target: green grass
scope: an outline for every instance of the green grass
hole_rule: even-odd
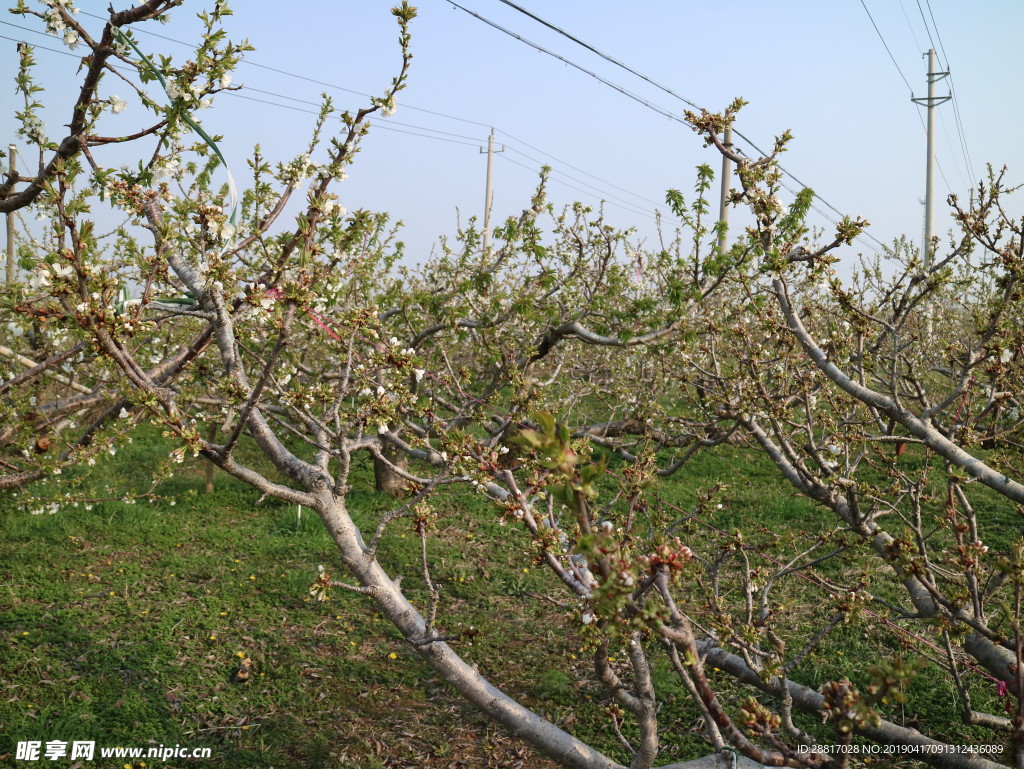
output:
[[[6,695],[0,703],[0,765],[12,764],[18,740],[93,740],[100,746],[180,745],[210,748],[216,764],[223,767],[444,766],[459,758],[474,766],[507,766],[524,755],[530,766],[551,766],[467,706],[420,661],[364,597],[335,590],[327,603],[312,601],[308,592],[319,563],[336,572],[336,550],[315,515],[270,499],[258,505],[258,493],[220,474],[213,495],[202,494],[202,472],[188,465],[158,488],[156,501],[69,503],[56,514],[30,515],[21,509],[25,493],[6,495],[0,505],[4,535],[0,543],[0,573],[5,581],[0,606],[0,671]],[[500,685],[612,751],[599,689],[565,673],[536,676],[537,672],[586,664],[571,657],[575,639],[561,629],[562,611],[527,595],[555,589],[548,575],[531,564],[528,541],[519,530],[498,525],[494,509],[484,500],[463,493],[440,506],[439,530],[432,545],[445,550],[432,577],[444,587],[449,627],[461,622],[485,629],[466,654]],[[79,487],[86,496],[104,494],[107,487],[145,491],[153,468],[167,453],[161,439],[144,433]],[[423,607],[426,593],[418,583],[419,543],[407,521],[391,525],[380,552],[388,572],[404,574],[410,598]],[[356,518],[366,529],[391,502],[373,492],[370,468],[359,466],[350,500]],[[242,654],[253,660],[253,673],[245,684],[232,681]],[[701,751],[695,734],[674,749]],[[54,490],[41,486],[31,491],[44,495]]]
[[[414,767],[489,766],[553,767],[478,714],[437,678],[363,597],[337,590],[327,604],[311,600],[308,590],[319,564],[337,572],[334,546],[316,517],[271,499],[261,502],[255,491],[219,474],[214,495],[202,494],[202,467],[188,464],[160,486],[155,500],[68,503],[58,514],[29,515],[21,509],[25,493],[0,500],[4,536],[0,542],[0,679],[6,684],[0,706],[0,764],[12,764],[17,741],[93,739],[100,746],[160,744],[210,748],[215,765],[226,767]],[[479,496],[461,492],[438,499],[438,529],[430,541],[437,565],[431,576],[444,589],[444,626],[473,625],[481,629],[472,647],[456,646],[500,687],[620,760],[627,760],[609,728],[606,693],[594,683],[589,661],[564,610],[535,596],[566,597],[549,573],[533,565],[529,541],[516,526],[500,526],[495,508]],[[664,520],[681,522],[679,531],[710,559],[739,527],[760,547],[786,554],[832,523],[826,513],[795,494],[759,456],[738,447],[723,447],[700,457],[659,489]],[[900,640],[882,624],[837,629],[797,677],[812,687],[843,674],[863,686],[869,663],[900,651]],[[912,683],[910,704],[888,715],[960,742],[983,738],[959,724],[945,678],[933,667]],[[654,672],[662,699],[664,758],[689,759],[708,753],[686,691],[660,660]],[[161,438],[145,432],[96,473],[81,479],[81,490],[99,497],[106,486],[144,491],[155,464],[168,454]],[[388,528],[380,553],[388,573],[404,575],[408,595],[421,608],[426,598],[419,575],[419,542],[408,521],[397,521]],[[794,578],[786,587],[788,620],[796,638],[814,631],[832,610],[818,588]],[[368,531],[391,501],[373,492],[370,468],[359,464],[349,502],[357,521]],[[708,522],[726,535],[684,518],[702,492],[724,482]],[[725,576],[721,601],[729,612],[742,605],[734,577]],[[245,684],[233,681],[241,655],[253,660],[253,672]],[[979,684],[975,708],[999,711],[993,695]],[[874,561],[864,555],[828,573],[838,577]],[[712,673],[726,695],[736,689],[725,677]]]

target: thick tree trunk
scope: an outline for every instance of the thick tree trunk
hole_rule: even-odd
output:
[[[351,574],[359,582],[360,590],[375,600],[383,613],[395,626],[421,657],[448,683],[474,705],[511,732],[563,766],[573,769],[627,769],[623,765],[607,757],[530,710],[491,684],[475,666],[464,660],[443,640],[431,641],[423,616],[410,604],[394,579],[388,576],[376,559],[366,559],[362,536],[348,514],[343,502],[329,492],[314,493],[317,510]]]
[[[205,494],[212,494],[214,487],[214,475],[216,467],[212,462],[207,462],[205,470]],[[218,430],[216,423],[212,422],[208,425],[207,440],[211,444],[215,442]]]
[[[396,498],[404,497],[406,491],[405,484],[405,479],[387,464],[374,456],[374,474],[376,491],[386,493]],[[386,459],[393,465],[405,470],[408,465],[408,459],[405,452],[386,443],[382,447],[381,452]]]

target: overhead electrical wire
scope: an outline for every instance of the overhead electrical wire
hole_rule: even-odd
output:
[[[370,94],[348,88],[293,72],[270,66],[248,59],[241,59],[244,64],[321,86],[367,98],[374,98]],[[607,186],[612,187],[645,201],[655,206],[660,206],[661,204],[569,164],[546,152],[496,127],[495,130],[518,142],[598,181]],[[480,127],[491,128],[489,124],[433,110],[403,102],[403,108],[412,110]],[[190,44],[175,38],[148,30],[139,28],[139,31],[154,37],[185,46]],[[445,132],[420,126],[409,126],[420,129],[445,134]],[[105,17],[89,13],[83,14],[104,21]],[[303,100],[288,96],[275,94],[281,98],[299,101]],[[388,123],[399,125],[408,125],[389,118]],[[446,134],[475,141],[474,137],[461,136],[456,134]],[[258,91],[260,90],[246,85],[247,90]],[[378,122],[376,126],[380,127],[382,124]]]
[[[457,144],[478,147],[481,143],[476,137],[466,136],[418,125],[395,121],[389,118],[384,122],[378,121],[373,124],[374,128]],[[552,167],[553,174],[558,174],[590,188],[590,192],[557,179],[558,183],[589,195],[596,194],[608,202],[631,212],[656,221],[657,216],[632,202],[564,172]],[[239,91],[225,91],[222,95],[270,105],[307,114],[319,114],[318,110],[284,104],[246,95]],[[246,86],[245,90],[297,102],[304,105],[317,106],[317,102]],[[512,146],[506,148],[536,163],[541,166],[546,164],[542,161]],[[536,170],[515,161],[510,161],[530,170]],[[416,132],[421,131],[442,134],[437,136]],[[396,125],[416,130],[411,131],[393,127]],[[459,141],[467,138],[471,141]]]
[[[958,151],[954,144],[949,132],[948,123],[944,118],[941,110],[939,116],[946,142],[952,156],[955,160],[958,155]],[[964,168],[969,172],[969,167],[967,164],[966,157],[964,157],[964,164],[962,167],[960,162],[953,162],[955,166],[963,184],[967,187],[971,187],[971,183],[966,177]],[[954,128],[956,127],[954,122]]]
[[[453,0],[443,0],[454,7],[476,18],[486,24],[541,52],[551,56],[588,75],[637,102],[677,122],[691,126],[687,120],[658,106],[588,69],[532,41],[461,5]],[[666,93],[682,101],[695,109],[701,109],[697,104],[681,96],[666,86],[622,63],[581,40],[558,26],[546,21],[515,4],[506,0],[499,0],[550,29],[593,52],[604,60],[637,76]],[[764,157],[767,153],[735,127],[732,132],[750,145],[752,149]],[[840,217],[847,218],[845,214],[818,194],[814,193],[816,199]],[[804,188],[809,188],[791,172],[779,163],[778,169]],[[860,234],[885,249],[885,245],[871,234],[865,231]],[[815,206],[811,207],[816,211],[823,213]]]
[[[618,190],[626,193],[654,206],[659,206],[663,204],[641,195],[620,186],[596,176],[585,170],[567,162],[499,128],[495,128],[497,132],[522,145],[576,171],[592,178]]]
[[[81,58],[70,52],[46,46],[32,44],[33,49],[37,49],[60,54],[77,58]],[[0,39],[18,43],[22,43],[23,41],[16,38],[0,35]],[[8,22],[0,22],[1,23],[8,24]],[[10,25],[14,27],[18,25]]]
[[[920,13],[927,34],[933,50],[940,47],[936,45],[926,18],[920,0],[915,0]]]
[[[959,109],[959,100],[956,94],[953,81],[953,77],[945,51],[942,47],[942,42],[929,2],[928,7],[935,29],[946,70],[950,71],[949,77],[950,91],[953,98],[952,103],[957,125],[957,130],[962,152],[965,159],[968,178],[973,178],[973,162],[970,157]],[[906,10],[903,0],[899,0],[901,10],[917,50],[921,50],[923,47],[918,39],[915,29]]]
[[[374,124],[374,128],[392,132],[405,134],[438,141],[467,146],[479,146],[478,141],[470,142],[444,137],[418,133],[378,122]],[[320,111],[281,103],[246,95],[237,91],[225,91],[221,95],[269,105],[302,113],[316,115]],[[421,130],[433,131],[425,128]],[[417,125],[412,127],[419,128]]]
[[[953,103],[954,115],[957,119],[957,127],[960,137],[964,159],[969,176],[972,172],[972,167],[966,147],[966,142],[961,122],[959,120],[959,112],[956,102],[952,75],[948,57],[945,52],[929,1],[927,7],[933,23],[930,27],[920,0],[915,0],[932,49],[940,51],[942,55],[943,67],[948,77],[951,99]],[[935,37],[931,34],[934,25]]]
[[[950,91],[952,98],[953,109],[962,148],[969,176],[973,173],[974,165],[971,158],[962,122],[958,99],[955,88],[954,80],[949,62],[949,58],[945,50],[941,35],[929,0],[925,0],[928,10],[943,59],[945,63],[945,69],[950,72],[949,77]]]
[[[574,181],[611,198],[631,206],[635,206],[637,204],[615,195],[610,195],[605,191],[598,188],[588,182],[551,167],[556,171],[562,175]],[[512,151],[531,161],[540,165],[546,165],[543,161],[534,157],[511,146],[506,147]]]
[[[948,193],[953,193],[953,188],[945,174],[943,166],[937,155],[935,158],[935,163],[944,182]],[[927,134],[927,125],[921,113],[924,107],[918,103],[917,108],[918,119],[926,136]]]
[[[685,125],[690,125],[687,121],[674,113],[622,87],[592,71],[509,30],[451,0],[446,0],[453,6],[508,35],[592,77],[605,85],[665,117]],[[606,60],[651,84],[695,109],[700,109],[699,105],[588,44],[513,3],[505,3],[564,36],[594,52]],[[370,95],[313,78],[244,59],[242,61],[257,67],[316,84],[370,98]],[[406,104],[408,108],[483,127],[491,127],[486,124]],[[760,155],[767,154],[740,131],[734,129],[734,134],[744,140]],[[815,198],[840,217],[846,217],[844,213],[816,193]],[[183,45],[188,43],[144,29],[139,30],[156,37]],[[808,187],[793,174],[780,165],[779,169],[802,187]],[[885,245],[870,233],[864,231],[861,235],[884,249]],[[86,14],[101,20],[105,18],[94,14]],[[811,205],[820,214],[824,214],[817,206]],[[835,222],[826,216],[829,221]]]
[[[429,139],[435,139],[468,146],[479,146],[479,140],[426,127],[405,123],[401,123],[388,119],[387,123],[374,122],[374,129],[382,129]],[[613,195],[595,186],[556,169],[552,169],[553,174],[558,174],[591,188],[587,190],[553,177],[553,181],[590,196],[596,195],[610,204],[656,221],[657,216],[620,197]],[[223,94],[237,98],[262,103],[308,114],[318,114],[318,110],[292,106],[246,95],[237,91],[228,91]],[[268,95],[288,99],[308,105],[314,105],[318,103],[303,99],[247,87],[246,90],[251,90]],[[441,133],[446,136],[434,136],[396,128],[388,124],[395,124],[418,130]],[[507,148],[540,165],[544,165],[543,162],[511,146]],[[507,161],[531,171],[537,170],[505,156]],[[470,142],[447,138],[447,136],[472,139]]]
[[[373,98],[373,95],[325,81],[257,62],[247,58],[243,58],[240,63],[250,66],[347,93],[367,98]],[[403,102],[403,108],[434,115],[485,128],[490,128],[489,124],[424,108]],[[138,28],[137,31],[147,35],[188,47],[191,45],[184,41],[143,28]],[[82,15],[105,21],[107,17],[83,11]]]
[[[374,127],[414,135],[421,135],[425,138],[440,138],[398,130],[391,127],[395,125],[438,134],[447,137],[470,140],[469,142],[453,141],[451,143],[479,145],[481,141],[476,137],[448,132],[437,129],[396,121],[392,118],[387,118],[386,123],[378,121],[374,123]],[[495,131],[501,133],[513,140],[522,144],[586,175],[608,186],[613,187],[657,207],[661,204],[645,197],[562,161],[550,154],[523,141],[496,127]],[[628,206],[637,206],[632,202],[626,200],[584,181],[553,168],[554,173],[559,173],[594,190],[606,198],[620,201]],[[315,105],[320,103],[300,98],[263,90],[246,85],[245,90],[264,94],[305,104]],[[508,149],[519,154],[528,159],[541,165],[546,164],[511,145]],[[642,213],[652,219],[657,218],[648,211],[639,208],[638,213]],[[228,94],[254,100],[253,97],[242,97],[237,91],[229,91]],[[574,189],[580,189],[566,184]],[[487,126],[481,122],[479,125]],[[439,115],[443,113],[433,113]]]
[[[475,137],[407,123],[388,118],[386,122],[376,121],[374,126],[383,130],[469,146],[480,146],[481,140]],[[542,150],[500,129],[494,129],[514,140],[602,183],[626,193],[657,208],[659,203],[569,164]],[[373,96],[349,88],[248,60],[242,61],[252,66],[336,90],[369,98]],[[308,114],[318,114],[318,110],[301,108],[243,94],[238,91],[222,91],[223,95]],[[279,93],[246,85],[243,90],[306,105],[319,106],[319,102]],[[490,128],[487,123],[469,120],[448,114],[403,103],[402,107],[473,125]],[[637,205],[587,182],[577,179],[554,168],[553,173],[559,173],[589,187],[605,198],[622,201],[620,207]],[[184,46],[189,44],[169,36],[147,30],[139,29],[148,35]],[[4,24],[26,31],[48,37],[47,33],[27,27],[0,21]],[[78,58],[74,53],[44,46],[33,47]],[[641,214],[651,219],[657,219],[656,215],[641,208],[636,209],[626,208],[632,212]],[[544,163],[513,147],[508,148],[539,164]],[[83,14],[101,20],[105,17],[83,11]],[[572,185],[560,182],[565,186],[590,194]],[[403,130],[393,126],[401,126],[415,130]],[[21,42],[13,38],[0,37],[15,42]],[[464,138],[470,141],[457,141]]]
[[[910,91],[912,98],[914,91],[892,52],[892,51],[868,7],[865,0],[860,0],[861,5],[868,17],[875,31],[904,83]],[[946,185],[947,191],[953,193],[953,188],[947,178],[941,162],[936,157],[936,163],[941,176]],[[918,105],[918,117],[923,130],[927,135],[927,127],[920,113],[920,105]],[[945,121],[942,121],[947,140],[951,150],[954,148],[945,127]],[[913,28],[904,8],[904,15],[913,34]],[[940,121],[943,118],[940,112]]]
[[[479,146],[479,139],[425,127],[389,120],[390,123],[439,134],[444,136],[434,136],[401,129],[381,123],[375,123],[375,127],[385,130],[468,146]],[[308,114],[319,114],[319,110],[303,108],[246,95],[235,91],[228,90],[220,92],[223,95]],[[320,106],[317,102],[246,86],[245,90],[313,106]],[[41,45],[33,44],[31,48],[60,54],[74,58],[82,58],[77,53]],[[49,37],[47,33],[0,20],[0,24]],[[0,39],[16,42],[24,42],[1,34]],[[166,36],[150,33],[156,36],[174,42],[185,44]],[[457,137],[461,139],[471,139],[472,141],[460,141],[446,137]],[[84,14],[92,16],[95,14]]]
[[[445,0],[454,7],[476,18],[484,23],[521,42],[572,67],[633,100],[669,119],[685,125],[690,125],[687,121],[666,108],[661,107],[590,70],[534,42],[529,40],[485,17],[451,0]]]
[[[615,200],[610,200],[605,197],[600,197],[603,203],[621,208],[628,211],[633,214],[643,216],[653,221],[657,221],[657,216],[648,211],[635,208],[627,203],[623,202],[616,202],[623,200],[619,198]],[[569,183],[559,178],[552,176],[551,181],[572,189],[587,196],[591,197],[595,196],[593,192]],[[502,154],[497,155],[503,162],[507,162],[532,172],[536,172],[536,168],[527,165]]]
[[[668,94],[678,99],[694,109],[701,109],[699,105],[689,100],[637,70],[612,57],[561,28],[547,21],[509,0],[498,0],[502,3],[523,14],[599,56],[599,57],[636,76]]]
[[[913,96],[913,89],[898,63],[866,4],[865,0],[860,0],[861,4],[871,23],[879,39],[882,43],[892,62],[909,91]]]
[[[675,121],[687,124],[685,120],[666,109],[634,93],[567,59],[532,42],[478,14],[452,1],[448,0],[451,5],[473,16],[504,33],[542,52],[552,56],[596,79],[606,85],[662,115]],[[506,5],[526,15],[530,18],[557,32],[613,64],[644,80],[677,99],[694,108],[699,109],[697,104],[651,78],[606,54],[584,41],[509,0],[499,0]],[[344,92],[371,98],[371,95],[331,83],[249,60],[244,58],[243,62],[252,66]],[[472,120],[408,104],[403,104],[406,108],[469,124],[485,127],[491,127],[486,123]],[[653,205],[658,205],[654,201],[625,189],[581,169],[559,160],[563,164],[600,181],[604,184],[618,189]],[[180,40],[148,30],[140,29],[140,31],[155,37],[184,45],[189,45]],[[815,198],[841,218],[845,214],[819,195],[815,194]],[[757,152],[762,155],[767,154],[741,132],[733,130],[735,134],[745,141]],[[380,123],[376,123],[377,126],[395,132],[404,133],[425,138],[441,138],[387,127]],[[557,160],[559,159],[501,130],[509,138]],[[780,166],[781,170],[803,188],[807,186],[788,170]],[[864,232],[863,236],[885,249],[884,244],[868,232]],[[836,222],[816,206],[812,205],[813,209],[833,224]],[[418,129],[440,134],[449,133],[435,129],[431,129],[419,126],[412,126]],[[897,69],[905,83],[910,86],[897,63]],[[288,96],[277,94],[278,97],[291,100],[302,101]],[[96,14],[86,13],[85,14],[101,20],[105,18]],[[939,163],[940,172],[945,180],[944,171]],[[879,33],[880,38],[888,51],[888,47],[884,40]],[[259,93],[260,89],[251,88],[248,89]],[[67,52],[43,48],[62,53]],[[258,101],[252,97],[247,97],[251,100]],[[961,140],[963,143],[963,135],[961,130]],[[951,186],[946,179],[947,187]],[[451,136],[461,136],[456,133]],[[287,105],[276,105],[283,107]]]
[[[899,0],[900,7],[902,11],[910,32],[914,40],[915,49],[920,51],[922,47],[917,38],[916,32],[905,7],[903,0]]]
[[[650,109],[676,122],[688,125],[687,121],[670,111],[630,91],[560,55],[530,41],[451,0],[447,0],[453,6],[508,35],[589,75],[608,87],[640,103]],[[509,6],[519,10],[579,44],[596,53],[603,58],[637,76],[690,106],[699,109],[698,105],[636,70],[601,52],[572,35],[530,13],[514,3],[506,2]],[[331,83],[248,60],[242,60],[249,65],[330,88],[372,99],[371,95]],[[411,105],[405,104],[407,108],[482,127],[491,127],[487,124]],[[411,132],[385,126],[378,121],[375,126],[396,132],[440,140],[441,136],[433,136]],[[653,204],[650,200],[604,180],[580,169],[575,169],[591,177]],[[182,45],[189,45],[183,41],[141,28],[141,32]],[[750,145],[755,151],[762,155],[767,154],[740,131],[733,130],[735,134]],[[815,194],[816,199],[840,217],[845,217],[845,214],[819,195]],[[225,92],[237,97],[265,103],[284,108],[289,106],[250,97],[242,97],[236,92]],[[802,187],[808,187],[804,183],[788,170],[780,166],[780,170]],[[865,232],[861,235],[884,249],[885,245],[870,233]],[[506,133],[512,139],[553,158],[553,156]],[[812,203],[813,209],[835,225],[835,221]],[[83,12],[83,14],[102,20],[106,18],[95,14]],[[437,130],[416,127],[425,130],[445,134]],[[45,49],[63,53],[67,53],[56,49]],[[292,97],[283,96],[284,99],[297,100]],[[450,139],[451,143],[462,143]],[[250,89],[256,91],[260,89]]]
[[[954,115],[963,153],[967,164],[968,172],[972,179],[975,167],[971,157],[968,144],[966,140],[966,135],[962,120],[958,97],[952,80],[950,84]]]
[[[375,128],[429,138],[455,137],[447,140],[451,143],[473,146],[479,146],[481,142],[479,138],[398,121],[388,117],[385,122],[378,121],[373,124]],[[606,199],[616,200],[628,206],[636,207],[635,203],[624,199],[594,185],[553,168],[553,173],[558,173],[590,188]],[[256,88],[245,85],[244,90],[297,102],[303,104],[317,106],[318,102]],[[605,184],[616,188],[647,202],[657,207],[659,204],[646,198],[586,172],[580,171]],[[225,91],[227,95],[287,108],[288,106],[243,95],[237,91]],[[540,165],[546,165],[541,161],[512,146],[507,148]],[[400,126],[441,135],[437,137],[410,131],[403,131],[392,126]],[[627,209],[653,219],[657,218],[650,212],[637,207]],[[304,110],[300,111],[316,115],[316,110]],[[514,139],[508,132],[501,131],[505,135]],[[586,192],[570,185],[564,185],[580,191]],[[530,147],[546,155],[542,150]],[[457,139],[466,139],[470,141],[457,141]]]
[[[552,169],[553,173],[563,175],[591,188],[587,190],[553,176],[552,181],[588,196],[595,196],[608,204],[653,221],[659,220],[657,214],[634,206],[630,202],[591,185],[556,169]],[[225,91],[222,95],[311,115],[319,114],[319,110],[290,105],[246,95],[235,91]],[[469,142],[405,130],[377,122],[373,127],[384,130],[461,145],[478,147],[480,142],[476,140]],[[310,105],[316,105],[316,102],[251,88],[246,89]],[[74,53],[44,46],[32,46],[35,48],[78,58]],[[499,155],[504,160],[532,172],[537,169],[503,156]],[[536,159],[514,148],[508,148],[537,163],[544,164]],[[403,123],[398,124],[426,131],[437,131],[429,128]],[[21,42],[16,39],[0,35],[0,38],[14,42]]]
[[[436,133],[444,136],[467,140],[475,144],[481,143],[479,137],[453,133],[423,126],[397,121],[390,117],[386,119],[388,125],[394,125]],[[241,89],[247,92],[258,93],[300,103],[319,107],[323,102],[310,100],[253,87],[246,84]],[[239,91],[225,91],[224,93],[237,95]],[[374,126],[381,126],[380,122],[375,122]]]

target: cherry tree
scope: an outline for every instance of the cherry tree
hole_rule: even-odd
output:
[[[199,127],[190,112],[224,88],[243,49],[223,40],[223,32],[217,30],[218,12],[205,17],[206,33],[191,63],[190,99],[167,104],[150,99],[143,86],[158,76],[150,60],[132,58],[134,25],[163,18],[181,2],[164,0],[113,13],[99,35],[93,36],[78,19],[79,10],[70,2],[45,3],[37,11],[21,1],[11,12],[43,22],[45,29],[73,50],[86,48],[80,89],[68,111],[67,134],[59,139],[49,134],[42,118],[44,87],[34,80],[35,60],[31,46],[20,44],[16,85],[23,104],[16,114],[21,126],[18,133],[38,159],[35,175],[11,174],[0,188],[0,211],[8,216],[35,215],[20,232],[19,254],[30,274],[26,282],[6,286],[3,302],[7,334],[0,351],[5,365],[0,388],[4,396],[0,410],[5,426],[0,432],[0,488],[15,488],[61,472],[72,463],[94,464],[98,455],[116,451],[136,417],[117,370],[87,339],[73,337],[66,327],[68,318],[77,318],[82,325],[116,316],[122,325],[133,327],[126,311],[141,300],[129,300],[127,286],[139,256],[125,223],[114,230],[116,260],[96,259],[100,235],[91,219],[76,230],[80,216],[117,184],[93,156],[102,148],[114,148],[158,136],[157,149],[148,162],[138,164],[141,176],[152,179],[183,150],[174,146],[185,125]],[[146,336],[146,351],[139,361],[154,381],[167,384],[210,344],[208,331],[186,339],[158,321]],[[104,135],[109,116],[123,111],[128,103],[101,86],[106,76],[130,87],[153,117],[151,123],[125,135]],[[77,180],[87,176],[93,184],[75,190]],[[135,82],[124,74],[124,67],[135,73]],[[194,79],[201,66],[205,80]],[[42,220],[47,226],[29,226]]]
[[[851,286],[840,281],[833,270],[836,249],[852,240],[866,222],[844,220],[830,243],[814,245],[804,241],[803,215],[812,198],[806,190],[787,207],[780,202],[781,173],[770,157],[751,162],[727,149],[720,137],[732,110],[722,115],[688,115],[709,142],[738,163],[738,187],[732,199],[749,207],[755,222],[746,235],[759,270],[741,278],[746,302],[721,324],[720,347],[701,361],[695,376],[703,391],[716,393],[719,413],[730,415],[797,491],[835,515],[835,523],[884,566],[869,568],[838,592],[836,623],[873,607],[875,617],[927,643],[939,651],[957,690],[965,722],[1008,733],[1014,746],[1020,746],[1020,631],[1017,612],[1019,545],[1005,530],[1005,518],[992,511],[992,492],[1012,506],[1021,503],[1019,435],[1021,223],[1007,214],[1004,170],[978,186],[978,203],[968,211],[951,197],[951,212],[960,232],[943,251],[936,240],[927,259],[897,242],[886,264],[865,263]],[[841,696],[846,718],[856,732],[878,728],[857,709],[878,704],[878,692],[857,692],[841,681],[839,688],[823,690],[827,701]],[[1007,717],[974,710],[965,672],[982,673],[1006,699]],[[761,609],[747,616],[747,627],[780,622],[763,589]],[[817,551],[785,565],[779,576],[820,560]],[[749,656],[736,672],[772,670]],[[899,744],[904,738],[882,731],[883,742]],[[908,463],[908,446],[924,463]],[[774,151],[782,152],[789,137],[782,136]]]
[[[355,112],[339,111],[326,97],[307,143],[290,159],[274,163],[256,149],[240,196],[216,143],[195,116],[229,81],[241,52],[218,27],[226,6],[205,15],[202,41],[184,64],[143,52],[129,26],[159,18],[180,2],[154,0],[109,17],[100,35],[91,37],[68,2],[53,0],[41,11],[18,8],[91,52],[67,139],[50,142],[35,116],[30,50],[23,53],[21,125],[44,157],[37,178],[8,180],[0,211],[42,210],[54,224],[25,248],[34,276],[9,302],[25,328],[50,339],[27,371],[4,380],[7,392],[48,373],[46,410],[24,401],[11,412],[12,486],[99,451],[124,420],[148,419],[172,439],[171,464],[192,454],[269,496],[315,510],[338,548],[337,561],[317,575],[312,595],[346,590],[366,597],[437,674],[487,715],[566,767],[656,767],[666,735],[654,668],[670,669],[704,715],[710,742],[767,765],[846,766],[854,737],[903,748],[935,766],[994,767],[995,761],[886,718],[888,704],[918,671],[915,659],[879,658],[863,691],[843,678],[815,689],[800,681],[801,665],[839,623],[862,623],[870,606],[895,626],[921,625],[937,636],[969,721],[1021,738],[1020,545],[995,545],[976,494],[979,485],[1020,504],[1014,451],[982,456],[978,442],[1011,447],[1018,427],[1020,226],[1003,213],[1000,176],[982,186],[979,207],[953,210],[964,233],[945,257],[923,261],[908,253],[903,271],[866,268],[852,289],[837,280],[830,265],[866,223],[843,220],[830,242],[816,244],[805,224],[811,192],[782,203],[777,153],[754,160],[738,156],[734,203],[749,207],[754,223],[727,253],[714,246],[718,227],[707,217],[711,172],[700,168],[690,201],[672,191],[667,202],[684,227],[651,253],[586,206],[557,211],[546,202],[543,178],[529,207],[495,231],[496,248],[483,249],[472,221],[418,268],[403,266],[387,215],[344,208],[338,190],[377,113],[391,113],[411,67],[410,4],[392,9],[400,32],[395,76],[384,91]],[[443,487],[457,484],[489,498],[495,517],[529,533],[535,559],[557,579],[572,627],[592,654],[592,675],[612,701],[610,724],[628,764],[573,735],[489,682],[473,663],[472,632],[449,624],[437,580],[436,520]],[[793,487],[833,516],[833,529],[809,544],[792,541],[774,569],[750,566],[756,551],[742,533],[702,539],[650,491],[700,449],[743,440],[765,454]],[[878,560],[872,577],[830,585],[834,615],[810,638],[792,621],[785,590],[795,579],[839,558],[857,570],[868,556]],[[372,456],[380,488],[400,497],[369,526],[358,526],[350,508],[353,462]],[[102,137],[96,126],[123,103],[103,93],[104,77],[126,79],[153,122],[124,137]],[[384,567],[387,530],[411,522],[422,550],[415,574],[392,574]],[[1006,698],[1010,718],[972,709],[964,664],[986,669]],[[32,466],[31,430],[67,418],[59,459]],[[147,149],[135,168],[106,167],[98,147],[128,142]],[[719,136],[739,105],[723,113],[687,116],[708,142],[729,154]],[[720,695],[708,667],[727,672],[751,693],[737,702]],[[105,205],[125,220],[112,237],[100,237],[93,218]],[[923,471],[900,463],[900,446],[936,459]],[[800,709],[831,722],[825,731],[800,727]],[[722,489],[708,488],[691,517],[716,504]],[[428,594],[425,608],[408,599],[413,581]],[[738,607],[722,598],[727,582],[744,596]],[[935,498],[933,478],[941,477],[948,494]],[[249,459],[252,447],[273,470]],[[57,370],[74,361],[75,379]]]

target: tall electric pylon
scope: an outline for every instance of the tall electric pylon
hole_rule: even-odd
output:
[[[912,101],[927,106],[927,150],[926,173],[925,228],[922,255],[926,266],[930,267],[932,263],[932,243],[934,220],[934,181],[935,159],[934,147],[935,127],[934,108],[952,98],[951,94],[939,97],[935,95],[935,87],[937,82],[949,76],[949,71],[936,71],[937,56],[934,48],[927,51],[928,63],[928,73],[927,77],[928,93],[927,97],[912,97]]]

